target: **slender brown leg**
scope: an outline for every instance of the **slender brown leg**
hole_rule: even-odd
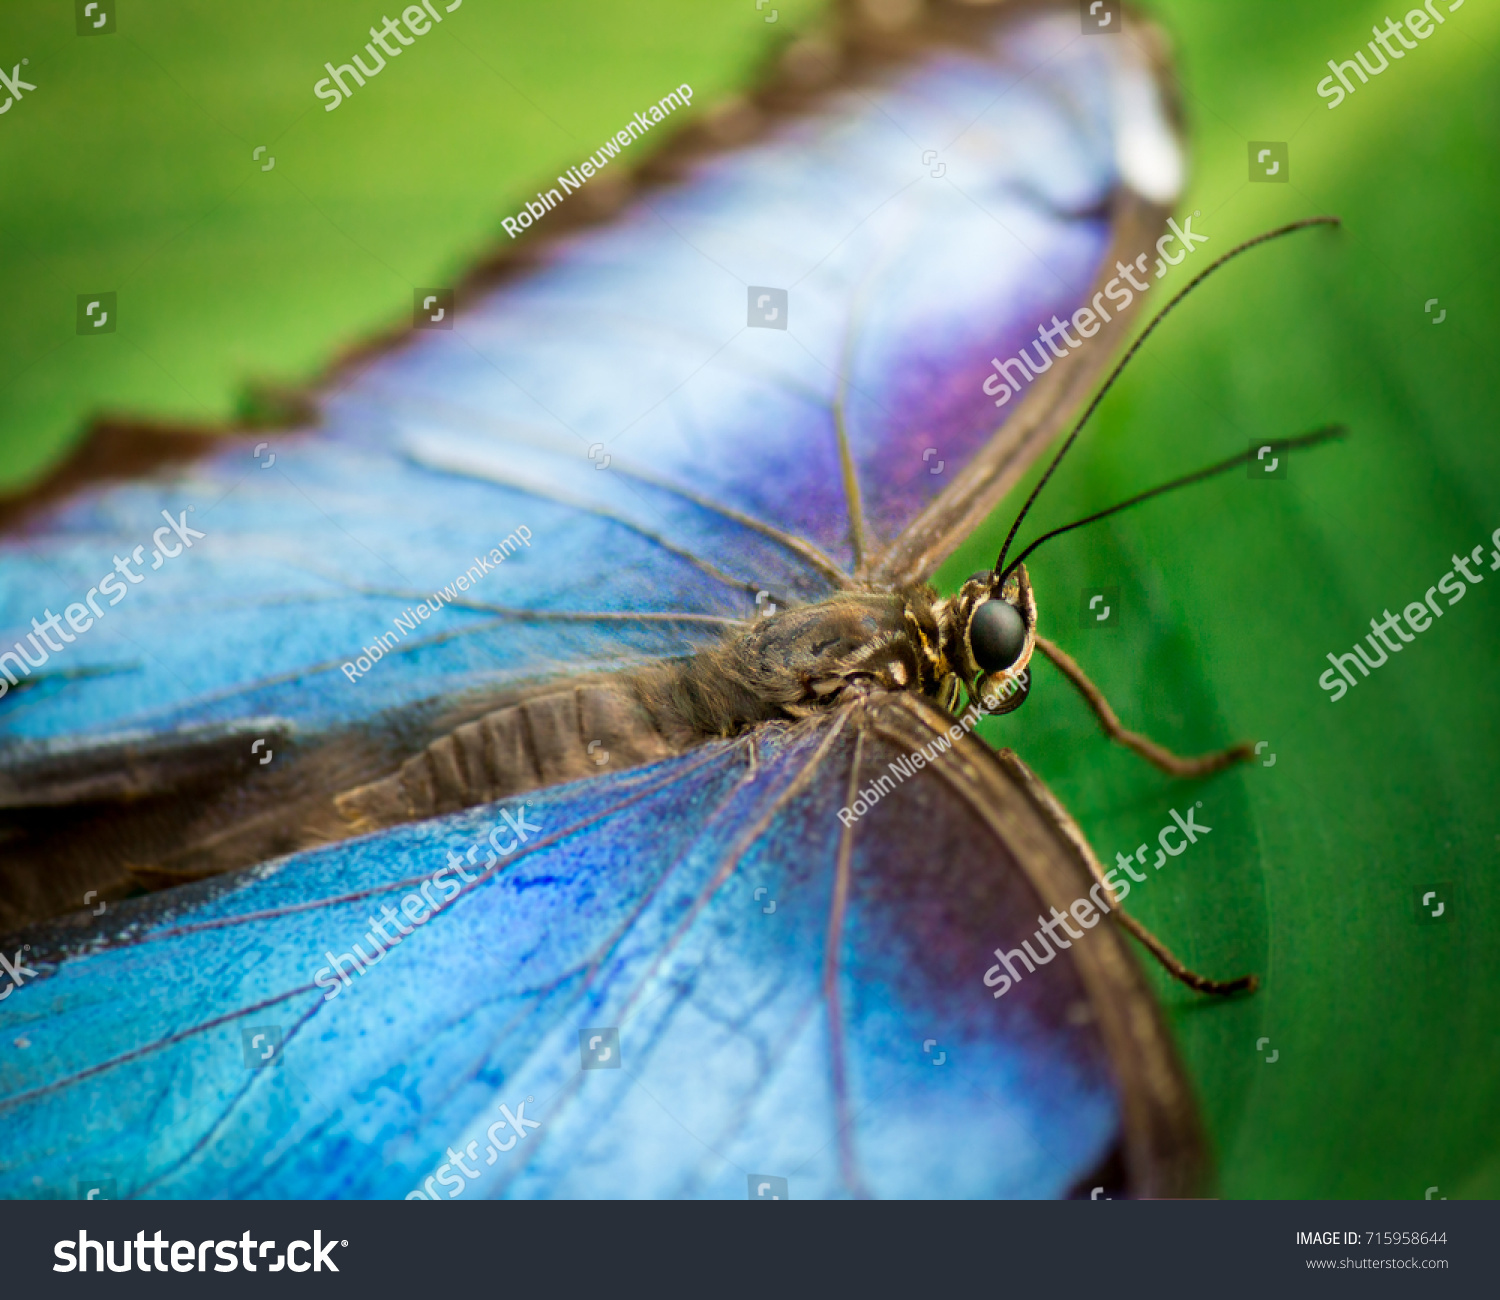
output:
[[[1125,728],[1103,695],[1071,657],[1053,642],[1038,636],[1035,644],[1049,658],[1080,693],[1098,718],[1107,735],[1142,757],[1167,774],[1178,777],[1197,777],[1215,772],[1254,756],[1254,746],[1249,742],[1242,742],[1225,750],[1193,757],[1180,756],[1154,742],[1145,736]]]
[[[1244,991],[1253,992],[1258,986],[1258,976],[1249,974],[1226,981],[1217,981],[1201,975],[1188,968],[1158,939],[1129,913],[1125,913],[1106,881],[1105,890],[1115,904],[1115,915],[1119,922],[1147,948],[1167,972],[1180,982],[1197,991],[1219,995],[1225,995]]]
[[[1146,947],[1171,976],[1197,991],[1219,995],[1227,995],[1243,991],[1252,992],[1258,987],[1258,979],[1253,973],[1225,981],[1214,980],[1192,971],[1143,925],[1124,911],[1098,860],[1080,827],[1046,787],[1012,750],[1001,749],[997,756],[1080,854],[1090,873],[1104,888],[1113,906],[1113,914],[1120,923]]]

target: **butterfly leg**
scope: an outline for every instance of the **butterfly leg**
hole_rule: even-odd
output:
[[[1105,872],[1079,826],[1051,792],[1012,750],[998,750],[999,759],[1080,854],[1090,873],[1103,888],[1116,918],[1158,961],[1167,972],[1180,982],[1197,991],[1221,995],[1256,990],[1259,980],[1253,973],[1225,981],[1213,980],[1188,968],[1150,931],[1123,909],[1113,888],[1105,878]]]
[[[1250,742],[1242,742],[1224,750],[1197,756],[1180,756],[1144,736],[1125,728],[1100,690],[1094,685],[1074,659],[1054,643],[1038,635],[1036,645],[1059,669],[1084,698],[1097,717],[1109,737],[1144,758],[1165,773],[1178,777],[1194,777],[1210,774],[1252,757],[1255,750]]]
[[[1199,974],[1187,967],[1150,931],[1132,916],[1124,911],[1115,899],[1115,914],[1119,922],[1146,947],[1172,977],[1196,991],[1220,995],[1255,991],[1258,986],[1258,977],[1252,973],[1225,981],[1218,981]],[[1114,894],[1106,882],[1105,891],[1114,900]]]

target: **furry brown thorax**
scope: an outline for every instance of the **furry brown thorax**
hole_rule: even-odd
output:
[[[993,573],[975,574],[949,599],[925,584],[889,592],[846,592],[812,605],[783,610],[730,635],[721,645],[669,666],[644,670],[635,686],[647,708],[701,735],[733,736],[753,724],[778,719],[794,719],[832,709],[853,695],[880,689],[916,691],[956,714],[962,685],[973,701],[1021,680],[1035,646],[1036,612],[1034,596],[1024,567],[1018,567],[998,592]],[[971,637],[976,610],[993,599],[1004,599],[1024,620],[1025,638],[1018,658],[1002,671],[988,675],[976,660]]]

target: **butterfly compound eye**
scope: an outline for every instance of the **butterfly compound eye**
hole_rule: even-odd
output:
[[[1023,617],[1013,605],[1001,599],[991,599],[977,607],[972,617],[969,632],[971,646],[976,662],[986,673],[995,674],[1011,667],[1021,655],[1026,639],[1026,626]]]

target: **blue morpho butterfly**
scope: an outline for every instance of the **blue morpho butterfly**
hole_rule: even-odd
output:
[[[1181,761],[1122,731],[1074,664],[1042,638],[1024,566],[1002,562],[941,601],[924,581],[1034,460],[1098,376],[1122,319],[998,413],[978,377],[1099,294],[1118,260],[1152,247],[1182,180],[1178,139],[1146,43],[1081,39],[1073,9],[997,19],[958,5],[900,49],[849,19],[843,47],[793,47],[780,85],[667,152],[675,173],[599,224],[537,243],[442,330],[366,358],[320,395],[323,427],[260,446],[229,439],[129,482],[78,484],[32,501],[0,545],[0,661],[4,891],[8,991],[0,994],[0,1195],[57,1196],[111,1178],[120,1197],[738,1196],[784,1185],[790,1196],[1055,1196],[1101,1184],[1117,1194],[1183,1194],[1201,1186],[1206,1164],[1188,1088],[1144,981],[1113,924],[1099,926],[998,998],[995,952],[1020,949],[1046,915],[1102,888],[1083,835],[1022,763],[955,726],[960,693],[1018,704],[1035,647],[1057,659],[1117,735],[1173,771],[1208,772],[1240,752]],[[746,285],[787,289],[785,329],[745,327]],[[759,113],[763,127],[733,149],[704,143]]]

